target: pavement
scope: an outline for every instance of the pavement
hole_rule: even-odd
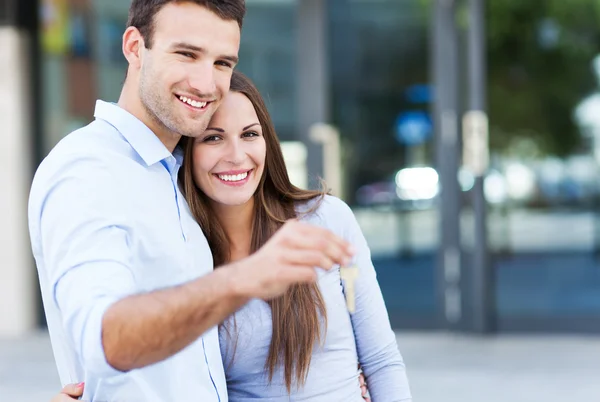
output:
[[[415,402],[600,402],[600,382],[598,378],[598,363],[600,359],[600,336],[578,336],[502,335],[487,337],[477,337],[438,332],[397,332],[397,340],[408,368],[408,373]],[[0,402],[49,402],[60,386],[47,333],[37,332],[18,339],[0,339]]]

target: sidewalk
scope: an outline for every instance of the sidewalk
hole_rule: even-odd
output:
[[[443,333],[398,333],[398,342],[408,367],[408,372],[415,402],[600,402],[600,382],[598,376],[600,361],[600,337],[556,336],[520,336],[504,335],[488,338],[467,337]],[[50,402],[50,396],[56,393],[60,387],[47,334],[38,333],[19,340],[0,340],[0,402]]]

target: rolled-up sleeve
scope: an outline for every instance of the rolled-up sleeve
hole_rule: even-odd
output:
[[[355,284],[356,311],[351,315],[352,326],[354,331],[359,361],[368,382],[368,388],[373,402],[408,402],[412,399],[404,362],[397,345],[395,334],[391,327],[385,303],[376,277],[376,273],[372,263],[370,250],[353,212],[346,204],[340,201],[337,211],[341,220],[344,224],[344,237],[356,247],[355,262],[359,269],[359,277]]]
[[[52,293],[54,302],[59,309],[65,331],[75,350],[84,369],[89,373],[103,377],[111,376],[120,373],[107,363],[102,343],[102,320],[105,312],[112,304],[126,296],[137,293],[132,266],[131,238],[126,209],[119,201],[119,181],[101,160],[92,157],[78,156],[66,162],[40,184],[39,217],[39,232],[41,248],[48,280],[47,287]]]

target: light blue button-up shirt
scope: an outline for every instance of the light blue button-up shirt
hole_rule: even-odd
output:
[[[140,121],[117,105],[98,101],[96,106],[95,121],[65,137],[39,166],[32,185],[29,203],[29,224],[32,247],[37,265],[49,332],[60,377],[62,384],[86,381],[84,401],[132,402],[170,401],[227,402],[227,394],[217,331],[214,327],[184,350],[159,363],[125,373],[115,370],[107,363],[101,341],[101,324],[103,315],[110,305],[127,296],[184,283],[211,272],[213,268],[212,256],[205,237],[190,212],[176,183],[182,155],[172,155],[154,134]]]

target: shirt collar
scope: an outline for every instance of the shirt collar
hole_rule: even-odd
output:
[[[137,118],[116,104],[97,100],[94,115],[95,119],[100,119],[105,121],[117,129],[148,166],[154,165],[155,163],[172,156],[169,151],[155,134],[143,123]]]
[[[178,144],[174,150],[173,155],[175,158],[177,166],[182,166],[183,162],[184,155],[184,151],[181,145]]]

